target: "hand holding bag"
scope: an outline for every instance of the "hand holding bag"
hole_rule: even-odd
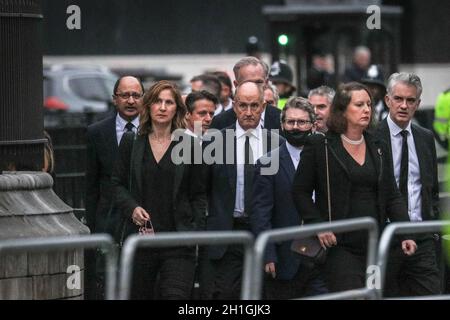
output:
[[[321,264],[325,263],[326,257],[326,249],[322,247],[320,241],[316,235],[309,237],[298,239],[293,240],[291,244],[291,251],[292,251],[302,256],[313,260],[317,264]],[[329,222],[331,222],[331,210],[330,187],[329,174],[328,155],[327,140],[325,137],[325,147],[326,167],[327,189],[327,196],[328,214]]]

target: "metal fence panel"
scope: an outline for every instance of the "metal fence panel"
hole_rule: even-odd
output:
[[[254,239],[252,234],[246,231],[210,232],[205,231],[203,232],[188,232],[162,233],[152,236],[133,235],[127,238],[121,252],[119,290],[117,297],[121,300],[128,300],[130,293],[130,285],[132,277],[133,267],[133,262],[136,251],[139,247],[163,247],[197,245],[218,245],[243,244],[245,249],[242,288],[242,293],[241,298],[248,301],[251,282],[249,280],[254,269],[252,256]]]
[[[331,231],[338,233],[366,229],[369,231],[368,244],[367,266],[374,265],[376,261],[376,253],[378,234],[378,223],[372,218],[364,218],[344,220],[301,226],[292,227],[281,229],[267,231],[260,234],[255,242],[254,257],[254,268],[252,278],[248,280],[252,282],[244,287],[251,291],[244,294],[255,300],[261,299],[263,271],[263,260],[266,247],[269,242],[284,241],[291,240],[295,238],[303,238],[314,235],[320,232]],[[368,290],[371,288],[364,288],[360,290],[352,290],[352,293],[346,292],[333,294],[332,299],[347,299],[351,297],[359,297],[364,296],[370,298],[374,298],[373,290]]]
[[[380,284],[380,288],[376,291],[379,299],[382,299],[385,282],[387,265],[389,254],[390,245],[393,238],[396,234],[426,233],[429,232],[440,232],[445,227],[450,227],[450,221],[425,221],[423,222],[412,222],[392,223],[387,226],[384,231],[379,241],[377,263],[380,269],[380,277],[381,275]]]

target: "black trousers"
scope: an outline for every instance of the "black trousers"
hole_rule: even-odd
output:
[[[242,277],[243,268],[244,250],[242,245],[229,245],[223,257],[217,260],[210,260],[212,269],[214,276],[214,283],[210,293],[211,294],[210,298],[216,300],[239,300],[241,295]]]
[[[323,271],[321,266],[317,266],[312,263],[301,263],[295,276],[290,280],[284,280],[274,279],[269,275],[265,274],[264,289],[264,298],[268,300],[284,300],[293,299],[310,296],[314,296],[328,293],[323,276]]]
[[[436,247],[435,240],[429,237],[421,241],[416,242],[418,247],[416,253],[411,256],[406,256],[398,245],[391,248],[387,268],[385,287],[384,295],[388,297],[403,297],[429,295],[437,295],[441,293],[442,284],[440,275],[437,264],[436,253]]]
[[[152,300],[156,299],[167,300],[186,300],[191,298],[191,294],[194,282],[196,259],[196,251],[195,247],[183,247],[179,248],[143,249],[138,250],[135,260],[135,266],[133,274],[133,278],[131,294],[131,299],[136,300]]]
[[[241,293],[242,279],[244,256],[244,249],[243,245],[229,245],[224,255],[221,259],[214,260],[210,260],[209,268],[211,269],[212,275],[209,279],[213,279],[213,286],[209,288],[209,298],[217,300],[236,300],[240,299]],[[233,224],[233,230],[250,230],[250,226],[247,218],[235,218]]]
[[[366,253],[356,251],[347,247],[342,246],[338,246],[329,248],[325,265],[325,277],[327,286],[330,292],[336,292],[366,287],[366,266],[367,260]]]

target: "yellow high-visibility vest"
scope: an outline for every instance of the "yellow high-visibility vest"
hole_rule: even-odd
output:
[[[442,140],[450,138],[450,89],[449,89],[438,96],[435,108],[435,113],[433,125],[435,132],[439,135]]]

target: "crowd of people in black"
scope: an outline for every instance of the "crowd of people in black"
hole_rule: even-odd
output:
[[[436,152],[432,132],[410,122],[421,102],[422,86],[419,76],[409,73],[395,73],[390,76],[382,96],[376,101],[371,90],[364,83],[367,74],[361,71],[358,77],[334,89],[320,83],[304,98],[295,95],[291,85],[280,110],[279,74],[285,66],[278,64],[278,73],[256,57],[244,57],[234,65],[234,84],[225,72],[207,73],[192,79],[192,92],[185,97],[175,85],[167,81],[159,81],[146,90],[137,78],[130,76],[119,78],[114,88],[113,99],[117,113],[88,127],[86,187],[87,221],[92,233],[111,233],[120,246],[127,237],[143,228],[156,235],[160,232],[248,230],[256,236],[266,230],[368,216],[376,219],[381,230],[390,222],[431,220],[439,218]],[[199,282],[199,299],[240,299],[244,251],[240,245],[225,246],[156,248],[139,250],[136,258],[132,290],[132,299],[191,299],[195,280]],[[265,256],[264,299],[289,299],[364,287],[366,275],[367,234],[363,232],[340,234],[325,232],[316,236],[327,252],[325,264],[318,264],[291,251],[289,242],[269,244]],[[398,238],[392,246],[385,292],[387,296],[433,295],[441,293],[441,280],[437,264],[437,239],[431,234]],[[93,262],[87,279],[89,299],[101,298],[103,275],[101,267]],[[383,100],[388,110],[384,116],[376,115],[376,104]],[[175,152],[179,140],[188,145],[185,155]],[[199,149],[202,154],[200,163],[194,156]],[[353,77],[358,72],[349,70],[346,74]],[[360,48],[357,54],[368,54]]]

